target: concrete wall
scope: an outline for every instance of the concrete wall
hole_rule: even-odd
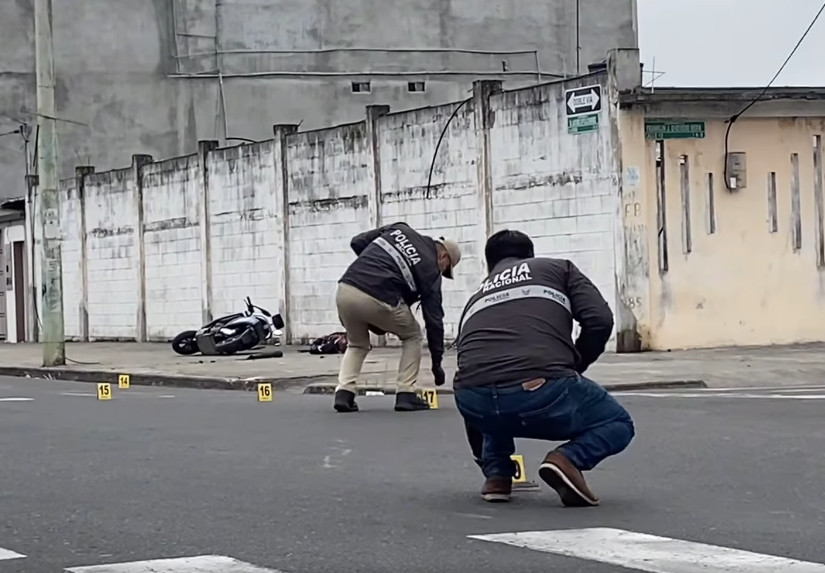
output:
[[[141,280],[139,198],[134,169],[126,168],[107,172],[90,174],[85,182],[85,209],[88,294],[86,306],[88,310],[88,330],[90,339],[135,339],[139,324],[139,313]],[[68,269],[62,270],[65,277]]]
[[[554,85],[505,93],[490,100],[495,120],[491,133],[492,180],[494,188],[492,205],[494,230],[518,227],[534,239],[536,251],[544,255],[569,259],[587,274],[615,308],[615,271],[614,222],[617,218],[619,202],[618,180],[614,173],[614,148],[611,130],[612,111],[608,107],[602,113],[600,130],[574,135],[568,133],[565,96],[565,89],[595,85],[602,85],[604,95],[608,93],[607,76],[599,76]]]
[[[612,306],[615,300],[611,212],[615,217],[618,202],[610,140],[613,112],[605,107],[597,131],[578,135],[567,133],[564,90],[594,83],[609,89],[603,72],[580,79],[505,93],[496,82],[478,82],[471,98],[462,102],[392,114],[386,107],[369,107],[363,121],[322,130],[297,132],[295,126],[275,126],[275,139],[248,145],[218,149],[213,142],[202,142],[198,154],[154,163],[147,157],[134,157],[131,169],[79,175],[73,186],[83,190],[83,225],[78,225],[76,193],[63,187],[64,241],[68,251],[64,274],[77,272],[77,242],[86,253],[87,294],[77,294],[77,280],[67,281],[66,309],[88,308],[88,333],[91,338],[163,339],[197,326],[210,317],[241,309],[243,296],[286,316],[291,340],[301,342],[341,329],[333,302],[337,281],[354,258],[348,243],[356,233],[401,219],[427,235],[451,237],[461,244],[464,254],[453,281],[444,281],[445,336],[452,340],[464,304],[485,274],[482,252],[487,235],[500,227],[521,228],[534,236],[539,254],[569,257],[594,279]],[[427,180],[434,155],[432,186],[427,194]]]
[[[79,341],[83,336],[83,326],[86,309],[83,304],[84,274],[83,245],[81,239],[83,220],[83,207],[76,179],[61,180],[58,187],[64,198],[60,204],[60,217],[63,240],[61,245],[63,269],[63,291],[64,327],[67,338]]]
[[[326,130],[296,134],[288,139],[286,154],[289,176],[288,185],[290,272],[290,310],[292,333],[296,339],[309,339],[341,329],[335,308],[334,295],[338,280],[354,257],[349,245],[351,237],[371,227],[368,204],[374,187],[371,172],[373,165],[371,145],[364,122]]]
[[[628,281],[620,286],[622,305],[637,318],[644,347],[657,349],[794,343],[825,340],[825,238],[823,234],[822,139],[825,134],[825,106],[822,102],[759,104],[733,125],[728,144],[731,152],[746,152],[747,176],[745,187],[732,192],[724,185],[725,120],[737,110],[738,102],[726,104],[660,105],[621,113],[624,172],[624,225],[628,238]],[[664,139],[664,188],[657,186],[656,143],[645,139],[644,124],[661,117],[706,122],[706,137],[699,139]]]
[[[147,336],[149,340],[168,339],[198,323],[201,319],[200,192],[200,167],[197,154],[146,165],[141,171],[141,186],[143,217],[144,264]]]
[[[207,162],[209,189],[209,221],[211,276],[211,309],[214,317],[244,309],[242,300],[248,296],[257,304],[274,312],[280,308],[282,296],[281,287],[283,268],[283,244],[279,231],[283,223],[283,215],[279,206],[276,165],[275,160],[276,146],[272,140],[259,144],[214,150],[209,156]]]
[[[256,0],[61,0],[53,2],[54,44],[62,178],[73,177],[75,165],[114,165],[134,152],[169,158],[195,152],[197,140],[243,137],[257,140],[269,138],[268,125],[300,122],[306,130],[361,119],[365,104],[390,104],[396,111],[462,100],[474,79],[501,78],[514,88],[538,81],[537,62],[545,74],[574,74],[578,52],[581,67],[604,57],[609,48],[637,46],[634,0],[548,0],[541,3],[467,0],[341,0],[260,2]],[[36,125],[33,0],[0,1],[0,133],[14,129],[21,122]],[[0,198],[24,196],[25,161],[19,136],[0,137]],[[352,81],[371,81],[371,93],[352,93]],[[408,93],[409,81],[425,81],[424,93]],[[577,6],[580,51],[576,50]],[[222,71],[223,89],[219,89],[218,70]],[[249,54],[248,50],[267,50],[271,53]]]
[[[468,295],[478,287],[482,267],[478,239],[484,232],[484,222],[479,207],[480,195],[477,180],[478,152],[474,106],[469,101],[458,112],[448,127],[436,158],[429,198],[427,194],[426,184],[439,136],[457,104],[389,115],[378,120],[376,132],[380,148],[381,209],[380,216],[382,225],[403,220],[420,231],[435,237],[444,236],[457,241],[462,248],[462,262],[457,268],[453,281],[443,281],[443,303],[445,314],[445,336],[452,339]],[[423,326],[421,310],[416,306],[416,315]]]

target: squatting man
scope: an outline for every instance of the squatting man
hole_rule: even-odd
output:
[[[356,382],[370,349],[370,331],[377,334],[392,333],[401,340],[402,350],[398,372],[395,411],[428,410],[429,404],[414,392],[422,356],[421,330],[410,306],[420,300],[432,363],[432,371],[437,387],[445,383],[445,374],[441,365],[444,350],[443,337],[442,277],[452,280],[454,267],[461,261],[461,250],[456,242],[442,238],[436,239],[420,234],[406,224],[400,222],[356,235],[350,243],[357,257],[340,279],[336,296],[336,305],[340,320],[346,331],[348,345],[342,360],[333,408],[338,412],[354,412],[358,410],[356,400]]]
[[[535,257],[532,240],[520,231],[502,230],[489,238],[484,251],[489,274],[465,307],[458,327],[458,367],[454,381],[456,406],[464,419],[470,445],[486,479],[481,496],[490,502],[509,501],[515,468],[510,456],[515,453],[515,437],[567,442],[547,454],[539,467],[539,477],[557,492],[565,506],[595,506],[600,500],[588,487],[582,472],[593,469],[601,461],[624,450],[635,435],[634,425],[628,412],[598,384],[582,375],[602,353],[613,329],[613,315],[597,287],[569,260]],[[572,338],[573,320],[582,328],[575,343]]]

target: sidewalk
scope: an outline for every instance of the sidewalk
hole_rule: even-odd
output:
[[[251,360],[245,356],[225,357],[185,357],[176,355],[167,344],[107,343],[67,343],[67,357],[72,361],[64,368],[41,369],[41,347],[34,344],[0,344],[0,375],[42,377],[93,382],[117,382],[117,374],[129,374],[135,385],[161,385],[229,389],[253,389],[260,382],[271,382],[276,389],[305,388],[308,393],[327,393],[334,388],[341,355],[313,356],[291,347],[282,348],[283,357]],[[825,383],[825,344],[781,347],[757,347],[627,354],[606,354],[587,373],[591,378],[613,389],[638,387],[683,385],[718,387],[785,386]],[[391,392],[400,351],[396,348],[381,348],[373,350],[365,364],[361,383],[366,388]],[[448,383],[442,390],[448,392],[455,367],[455,352],[447,352],[444,362]],[[429,357],[425,355],[422,364],[421,387],[432,387],[433,381],[429,369]]]

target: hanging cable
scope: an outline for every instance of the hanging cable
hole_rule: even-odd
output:
[[[431,186],[431,182],[438,151],[449,126],[451,122],[463,106],[473,98],[469,98],[459,103],[459,104],[454,110],[442,130],[434,151],[429,172],[425,194],[425,198],[429,200]]]
[[[725,138],[724,175],[724,182],[728,191],[732,191],[728,175],[728,166],[729,138],[733,124],[747,111],[758,102],[761,100],[788,64],[795,54],[800,46],[825,10],[825,1],[820,8],[809,25],[779,69],[770,81],[758,96],[749,103],[739,112],[731,117],[728,121]]]

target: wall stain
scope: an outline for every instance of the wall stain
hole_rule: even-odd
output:
[[[122,226],[124,227],[110,228],[94,228],[88,234],[96,238],[107,238],[115,236],[130,235],[134,233],[134,228],[130,226]]]
[[[572,173],[564,171],[560,173],[547,175],[527,175],[508,177],[505,182],[500,184],[495,187],[495,191],[510,191],[525,190],[537,187],[549,186],[554,187],[581,183],[583,179],[581,173]]]
[[[290,214],[298,214],[308,210],[313,213],[335,211],[333,210],[364,209],[368,208],[368,197],[364,195],[355,196],[305,201],[294,201],[289,203],[290,210]]]

